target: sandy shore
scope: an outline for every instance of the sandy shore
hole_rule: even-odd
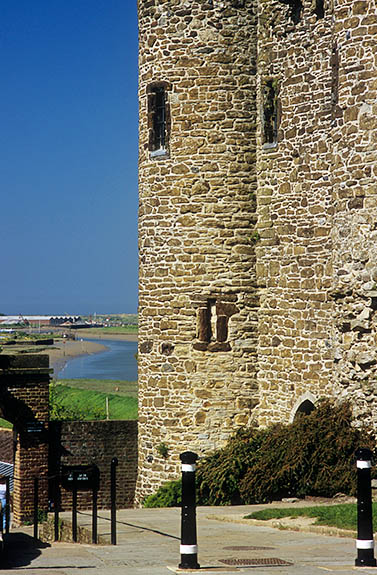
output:
[[[106,340],[139,341],[137,334],[96,334],[90,333],[86,330],[78,330],[74,333],[77,339],[75,341],[69,340],[65,340],[65,342],[57,342],[51,350],[45,349],[42,353],[49,355],[50,361],[50,367],[54,369],[54,376],[56,376],[58,372],[62,370],[66,362],[71,359],[79,356],[97,353],[107,350]],[[105,340],[103,344],[97,343],[98,342],[87,341],[87,339]]]
[[[137,342],[138,338],[137,334],[110,334],[92,333],[88,330],[77,330],[75,333],[76,340],[66,339],[56,339],[51,348],[47,347],[43,347],[39,353],[44,355],[48,355],[50,366],[54,371],[53,376],[55,377],[63,368],[68,361],[79,356],[88,355],[102,352],[108,349],[106,345],[106,340],[116,340]],[[91,341],[87,341],[88,339],[101,340],[102,343]],[[34,347],[33,353],[38,352]],[[13,349],[8,350],[13,353]],[[18,350],[14,350],[17,354]]]
[[[50,361],[50,367],[54,369],[54,377],[62,369],[67,361],[73,358],[83,355],[98,353],[106,350],[107,346],[98,343],[82,340],[75,341],[67,340],[64,342],[59,342],[53,345],[53,349],[44,349],[42,353],[49,355]]]

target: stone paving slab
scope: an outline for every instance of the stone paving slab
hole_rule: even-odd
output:
[[[252,510],[255,505],[229,508],[198,508],[198,559],[202,569],[191,571],[203,575],[237,575],[247,573],[255,575],[271,574],[278,575],[323,575],[327,573],[350,575],[360,571],[366,574],[377,574],[377,568],[354,568],[356,552],[354,539],[333,537],[308,533],[278,530],[273,528],[223,520],[230,517],[241,518]],[[180,536],[180,509],[133,509],[120,511],[117,515],[117,531],[118,546],[59,543],[34,545],[31,528],[18,529],[10,534],[8,546],[2,561],[2,573],[37,575],[69,575],[105,573],[105,575],[168,575],[190,571],[178,569]],[[235,567],[221,564],[221,559],[270,558],[274,557],[293,563],[289,566],[247,567]],[[98,533],[110,535],[110,516],[108,511],[99,511]],[[80,525],[92,525],[90,512],[80,512],[77,519]],[[230,546],[239,547],[270,547],[270,549],[246,550],[229,550]],[[66,520],[71,514],[62,514]],[[215,515],[222,520],[210,519]]]

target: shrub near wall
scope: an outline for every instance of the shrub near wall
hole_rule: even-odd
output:
[[[238,433],[223,450],[202,460],[198,473],[199,495],[201,502],[205,504],[257,503],[279,499],[283,497],[312,495],[332,497],[337,493],[356,494],[355,451],[360,445],[375,449],[375,439],[366,428],[356,428],[352,426],[352,413],[350,405],[346,403],[335,405],[325,401],[312,414],[299,416],[291,425],[278,425],[262,430],[245,430]]]
[[[355,450],[361,446],[375,450],[375,439],[366,428],[356,428],[352,426],[352,413],[350,405],[346,403],[334,405],[326,401],[321,403],[317,409],[308,415],[301,415],[290,425],[277,425],[264,429],[244,429],[237,432],[224,448],[199,461],[197,475],[197,504],[208,505],[225,505],[245,503],[258,503],[281,499],[283,497],[313,495],[331,497],[337,493],[356,494]],[[159,492],[145,501],[148,506],[157,506],[162,500],[167,505],[177,505],[179,493],[175,482],[162,487],[164,493]]]

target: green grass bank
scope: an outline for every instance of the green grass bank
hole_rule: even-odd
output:
[[[257,511],[245,516],[246,519],[268,520],[273,519],[281,519],[285,517],[291,518],[300,517],[305,517],[316,518],[315,525],[324,525],[337,528],[355,531],[357,528],[357,504],[348,503],[325,506],[321,506],[302,508],[285,508],[287,509],[270,508]],[[374,524],[376,524],[377,516],[377,503],[373,503],[373,514]]]

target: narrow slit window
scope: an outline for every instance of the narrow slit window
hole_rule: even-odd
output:
[[[207,342],[207,343],[211,341],[212,333],[212,322],[211,303],[209,300],[204,307],[199,308],[198,313],[198,332],[197,336],[200,342]]]
[[[276,79],[270,79],[265,81],[262,92],[263,100],[263,116],[262,120],[263,128],[263,144],[273,144],[277,142],[278,136],[279,111],[278,100],[278,87]]]
[[[315,0],[315,9],[314,11],[317,17],[317,20],[320,19],[324,18],[324,0]]]
[[[165,92],[164,88],[157,88],[155,92],[155,108],[153,116],[153,128],[154,136],[153,149],[156,150],[165,148],[166,138],[166,113],[165,96]]]
[[[167,91],[165,83],[156,83],[150,85],[148,88],[148,116],[149,138],[149,150],[152,155],[166,155],[168,147],[169,125],[169,110],[167,100]]]

